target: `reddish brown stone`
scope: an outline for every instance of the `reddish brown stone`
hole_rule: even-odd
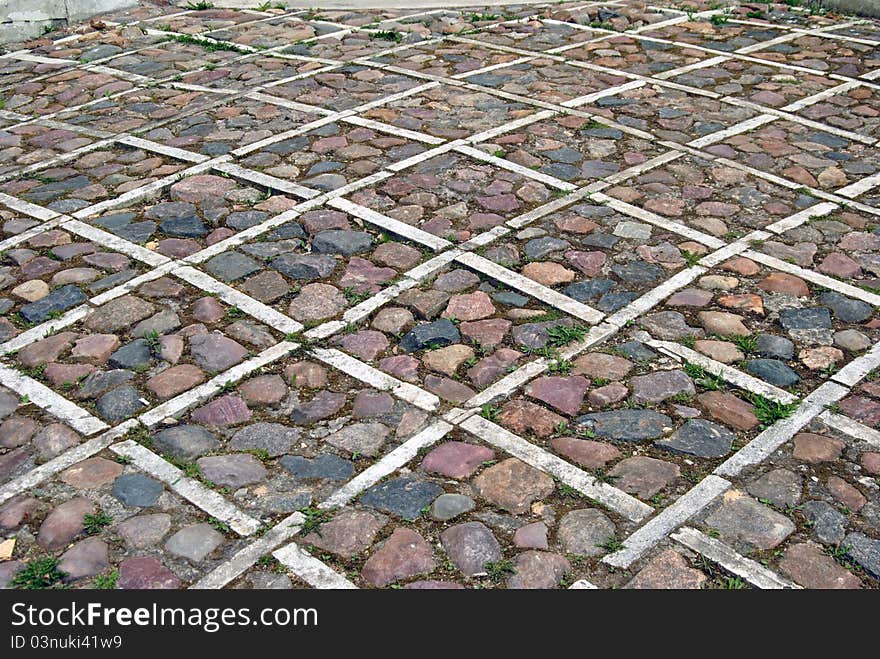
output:
[[[461,479],[470,477],[479,467],[484,462],[494,460],[494,452],[486,447],[455,441],[448,441],[435,448],[426,455],[421,464],[422,468],[426,471],[443,475],[450,478]]]
[[[840,565],[824,552],[820,546],[812,542],[808,542],[793,545],[787,548],[784,556],[779,565],[781,572],[805,588],[816,589],[857,589],[861,587],[860,579]]]
[[[554,450],[580,466],[592,469],[604,467],[607,463],[620,457],[620,451],[612,445],[590,440],[580,439],[569,437],[557,437],[550,440],[551,446]]]
[[[793,458],[810,463],[819,463],[838,459],[845,446],[844,442],[839,440],[812,433],[799,433],[792,438],[794,443]]]
[[[699,395],[697,400],[715,420],[741,430],[750,430],[760,423],[754,412],[754,406],[727,392],[715,391],[710,391]]]
[[[473,482],[482,497],[504,509],[514,514],[522,514],[528,511],[533,501],[544,498],[553,492],[555,486],[552,478],[515,458],[509,458],[483,471]]]
[[[541,438],[551,435],[561,423],[565,422],[565,418],[529,401],[518,399],[505,404],[499,416],[500,424],[518,434],[523,434],[530,431]]]
[[[378,550],[363,564],[362,575],[367,582],[378,587],[385,586],[397,580],[431,572],[436,565],[430,544],[420,535],[414,531],[404,528],[397,528]]]
[[[627,589],[700,589],[706,580],[706,575],[700,571],[690,567],[684,557],[673,549],[669,549],[662,552],[655,557],[630,581],[623,587]]]

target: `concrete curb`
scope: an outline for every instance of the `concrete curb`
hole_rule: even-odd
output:
[[[830,10],[840,13],[867,17],[880,18],[880,4],[875,0],[821,0],[820,4]]]
[[[0,43],[20,41],[40,36],[46,29],[66,25],[102,13],[119,10],[137,5],[137,0],[7,0],[0,4]]]

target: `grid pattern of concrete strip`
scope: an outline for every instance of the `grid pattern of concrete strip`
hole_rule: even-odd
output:
[[[647,36],[640,33],[720,15],[720,9],[690,15],[664,7],[671,18],[625,31],[634,40],[705,52],[701,61],[647,75],[619,71],[569,57],[567,51],[616,39],[620,32],[546,18],[542,28],[569,27],[597,32],[597,37],[541,52],[501,45],[478,37],[494,27],[533,23],[528,15],[480,26],[476,35],[433,37],[419,45],[464,44],[522,56],[452,76],[429,75],[385,64],[381,59],[411,47],[405,43],[348,61],[284,54],[285,45],[261,50],[243,45],[232,63],[263,57],[325,64],[320,68],[243,89],[187,85],[171,78],[154,79],[113,68],[115,55],[89,63],[42,57],[21,50],[1,56],[2,60],[52,63],[134,82],[133,88],[43,116],[4,111],[13,129],[39,124],[103,139],[75,151],[31,164],[3,176],[4,181],[69,162],[82,155],[118,144],[184,163],[183,170],[66,215],[2,192],[0,205],[42,222],[0,243],[6,250],[57,227],[154,269],[55,319],[21,333],[0,346],[7,356],[84,318],[91,310],[166,274],[213,295],[285,336],[301,332],[303,324],[194,267],[313,209],[331,207],[436,252],[438,256],[406,273],[400,281],[304,335],[326,341],[454,262],[593,326],[585,339],[561,350],[561,357],[571,359],[619,334],[632,322],[718,264],[737,255],[879,307],[880,295],[750,249],[750,241],[766,239],[767,231],[781,234],[844,206],[878,215],[880,210],[859,200],[880,186],[877,174],[829,191],[806,187],[814,197],[826,200],[732,242],[602,193],[690,155],[796,190],[805,186],[704,150],[712,145],[781,120],[870,146],[878,139],[800,116],[797,111],[859,88],[869,88],[879,69],[856,78],[754,57],[752,53],[805,36],[870,46],[878,43],[832,32],[855,23],[846,20],[812,29],[774,23],[787,34],[730,52]],[[608,315],[473,252],[583,200],[604,205],[625,216],[702,245],[709,250],[698,262],[647,292],[623,309]],[[551,360],[543,357],[529,361],[465,403],[467,410],[433,423],[335,491],[321,506],[328,509],[343,505],[458,427],[549,474],[632,521],[649,520],[622,543],[624,548],[603,558],[603,563],[626,569],[729,488],[731,483],[712,474],[656,515],[652,507],[476,414],[477,407],[510,396],[547,370]],[[452,152],[556,189],[561,195],[455,247],[454,243],[356,202],[358,191],[405,175],[435,157]],[[305,201],[277,216],[184,258],[166,257],[86,222],[96,214],[151,199],[181,180],[212,171]],[[218,96],[210,107],[251,99],[292,110],[313,112],[321,118],[213,158],[142,137],[147,129],[112,135],[56,118],[147,88],[201,90]],[[338,122],[416,141],[434,147],[328,192],[271,176],[235,162],[254,151]],[[665,153],[581,187],[492,153],[492,140],[546,120],[566,116],[586,118],[651,142]],[[683,144],[578,108],[649,85],[755,111],[758,115]],[[442,84],[531,107],[531,114],[452,140],[371,119],[369,112],[405,102]],[[126,456],[195,505],[243,535],[253,535],[261,523],[147,449],[131,441],[112,444],[133,422],[127,421],[4,486],[3,497],[7,499],[40,484],[65,467],[107,448]],[[791,416],[768,428],[714,471],[732,477],[746,466],[759,463],[817,416],[851,435],[877,440],[866,425],[823,411],[859,384],[880,362],[877,346],[839,371],[830,382],[807,396]],[[671,81],[675,77],[732,60],[823,76],[840,84],[779,109]],[[338,112],[273,95],[274,88],[341,69],[349,63],[428,82]],[[532,63],[541,59],[623,77],[629,81],[559,103],[503,91],[468,78]],[[323,363],[431,413],[439,409],[439,398],[419,386],[399,380],[337,349],[317,348],[309,352]],[[298,348],[284,340],[254,358],[137,417],[150,428],[213,396],[226,385]],[[90,435],[109,426],[35,380],[3,366],[2,382],[73,428]],[[299,533],[299,513],[283,520],[193,587],[225,587],[269,551]],[[671,537],[759,587],[789,587],[793,585],[691,528]],[[787,403],[796,399],[792,394],[678,344],[649,338],[645,343],[673,357],[708,368],[741,389]],[[354,587],[351,582],[293,544],[274,554],[291,572],[315,587]],[[339,31],[317,36],[312,41],[359,33],[376,34],[376,28],[342,24]],[[179,37],[183,34],[148,28],[163,16],[141,22],[149,34]],[[768,23],[733,19],[720,23],[764,29]],[[252,26],[279,16],[253,12]],[[624,2],[582,5],[628,8]],[[150,129],[170,123],[168,119],[145,124]],[[300,11],[281,14],[295,22]],[[198,16],[198,12],[183,11],[173,16]],[[78,40],[74,34],[56,44]]]

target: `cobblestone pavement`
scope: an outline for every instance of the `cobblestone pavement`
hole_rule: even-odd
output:
[[[187,10],[149,5],[10,47],[0,58],[0,314],[0,584],[24,587],[66,582],[73,587],[164,588],[877,588],[880,570],[880,101],[880,24],[802,10],[797,2],[736,5],[692,1],[688,11],[624,0],[456,11]]]

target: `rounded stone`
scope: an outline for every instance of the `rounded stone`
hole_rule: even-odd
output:
[[[578,509],[566,513],[560,521],[557,531],[557,538],[560,544],[566,552],[580,556],[595,556],[603,554],[606,550],[602,546],[615,537],[615,526],[609,518],[599,511],[594,509]]]
[[[164,488],[161,482],[139,473],[121,475],[115,480],[113,488],[113,496],[127,506],[142,507],[149,507],[156,503]]]
[[[475,507],[475,502],[469,497],[459,494],[444,494],[436,498],[431,506],[430,513],[432,518],[438,521],[446,521],[451,519],[471,510]]]

